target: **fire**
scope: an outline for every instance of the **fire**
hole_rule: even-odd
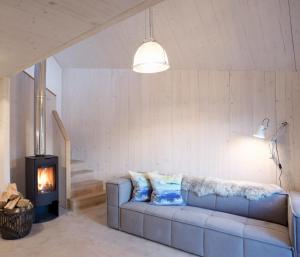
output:
[[[54,174],[54,168],[52,167],[48,167],[46,168],[39,168],[38,171],[38,191],[42,192],[42,193],[46,192],[50,192],[54,190],[55,185]]]

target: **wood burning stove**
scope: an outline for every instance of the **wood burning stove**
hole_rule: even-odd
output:
[[[27,198],[31,200],[35,207],[34,210],[34,220],[36,223],[50,220],[58,216],[58,157],[50,155],[46,155],[42,156],[36,156],[26,157],[26,194]]]
[[[43,222],[54,218],[58,216],[58,179],[59,175],[58,164],[58,156],[46,155],[46,78],[46,62],[45,60],[35,65],[34,78],[34,121],[35,135],[34,150],[35,156],[26,157],[26,196],[34,205],[34,222]]]

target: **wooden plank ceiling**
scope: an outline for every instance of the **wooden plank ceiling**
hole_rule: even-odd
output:
[[[77,42],[98,32],[107,27],[145,9],[162,0],[66,0],[28,0],[24,1],[20,0],[0,0],[0,76],[7,75],[17,72],[47,57],[56,53]]]
[[[166,0],[154,6],[154,36],[166,49],[173,69],[201,69],[224,70],[295,70],[299,69],[300,61],[300,0]],[[102,68],[130,68],[135,51],[144,38],[144,25],[145,15],[143,11],[127,19],[104,30],[96,35],[73,46],[56,55],[57,59],[63,67]]]

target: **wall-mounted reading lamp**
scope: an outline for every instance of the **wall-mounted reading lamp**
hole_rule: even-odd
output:
[[[270,149],[271,157],[274,161],[275,163],[278,167],[280,171],[279,179],[280,187],[281,185],[281,178],[283,170],[282,163],[281,165],[278,149],[278,139],[281,134],[286,126],[288,125],[288,122],[285,121],[280,124],[280,125],[276,130],[276,131],[272,137],[271,137],[269,145]],[[268,128],[270,120],[269,118],[264,118],[260,126],[257,131],[253,136],[260,139],[265,139],[266,137],[266,132]]]

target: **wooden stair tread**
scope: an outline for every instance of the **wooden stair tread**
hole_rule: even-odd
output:
[[[79,170],[71,171],[71,177],[78,176],[76,175],[81,175],[95,172],[93,170],[85,169],[81,170]]]
[[[91,180],[88,180],[79,182],[75,182],[71,184],[72,190],[73,188],[76,189],[80,189],[78,188],[82,189],[80,188],[85,187],[92,185],[99,184],[103,185],[103,181],[95,179]]]
[[[75,159],[72,159],[71,161],[71,165],[72,164],[84,163],[84,161]]]
[[[97,180],[93,179],[94,180],[89,180],[77,182],[72,183],[71,186],[71,197],[76,197],[86,195],[93,193],[97,193],[102,192],[104,188],[103,183],[101,180]]]
[[[86,195],[74,197],[70,199],[70,206],[73,211],[75,211],[89,207],[94,206],[98,204],[104,203],[106,200],[106,193],[107,192],[103,191],[102,192],[86,194]]]
[[[106,195],[106,193],[104,190],[100,192],[87,194],[82,196],[72,197],[71,200],[76,201],[85,199],[98,196],[102,196]]]

